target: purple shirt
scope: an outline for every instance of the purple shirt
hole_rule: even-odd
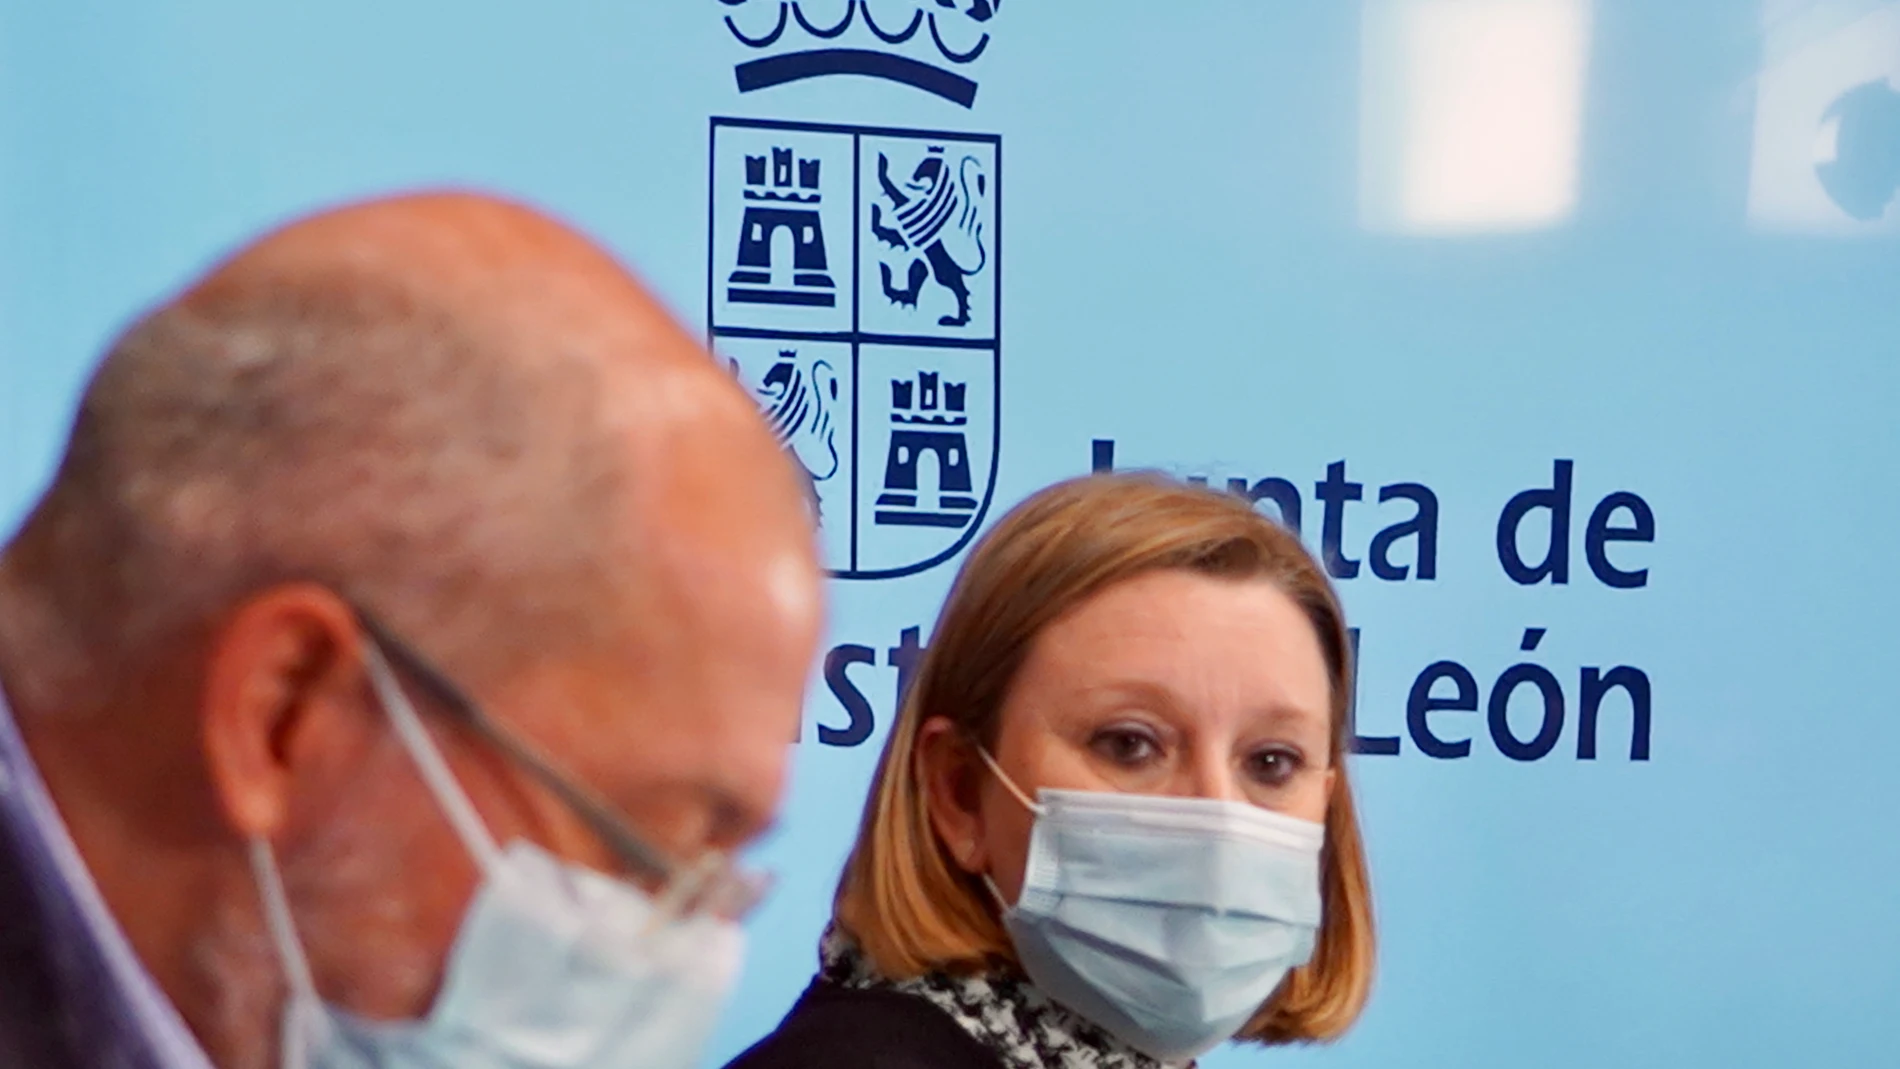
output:
[[[210,1061],[174,1007],[139,960],[97,888],[46,787],[0,692],[0,830],[20,848],[13,859],[38,897],[44,924],[42,943],[65,991],[79,1003],[89,1055],[96,1065],[144,1069],[211,1069]]]

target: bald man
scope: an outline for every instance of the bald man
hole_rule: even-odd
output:
[[[661,1069],[693,1064],[738,954],[735,922],[758,888],[729,858],[772,820],[820,626],[820,580],[800,481],[746,395],[620,266],[581,236],[530,210],[477,196],[440,194],[355,205],[292,224],[245,249],[120,337],[88,385],[58,474],[0,562],[0,1067],[622,1066]]]

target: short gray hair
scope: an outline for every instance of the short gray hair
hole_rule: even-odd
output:
[[[25,545],[33,566],[9,560],[5,585],[32,603],[35,678],[9,684],[59,688],[65,705],[84,675],[135,667],[141,650],[210,621],[246,594],[272,583],[300,579],[331,585],[427,643],[452,671],[496,670],[520,637],[543,643],[581,636],[627,547],[615,544],[626,443],[612,440],[603,416],[603,367],[576,353],[523,354],[525,340],[499,328],[470,332],[466,319],[386,275],[337,266],[188,298],[138,320],[114,345],[84,393],[61,468],[9,556]]]

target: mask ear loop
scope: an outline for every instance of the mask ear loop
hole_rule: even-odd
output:
[[[724,869],[724,854],[712,853],[680,872],[652,901],[653,908],[642,934],[649,934],[674,922],[699,914],[705,908],[705,893]]]
[[[291,1010],[296,1014],[295,1027],[302,1030],[309,1041],[321,1047],[329,1026],[328,1018],[321,1013],[321,1000],[316,990],[313,975],[292,917],[282,879],[271,845],[261,837],[254,837],[249,844],[250,861],[263,905],[266,926],[279,954],[291,994]],[[308,1047],[297,1036],[286,1034],[279,1040],[285,1054],[285,1069],[303,1069],[308,1057]],[[283,1026],[288,1034],[293,1023],[287,1014]]]
[[[374,641],[366,637],[362,646],[364,662],[373,686],[398,736],[451,825],[484,872],[491,875],[499,870],[502,853],[464,790],[460,786]]]
[[[1002,769],[998,763],[985,747],[977,744],[976,749],[982,759],[999,780],[1018,801],[1033,814],[1039,816],[1044,815],[1044,807],[1029,797]]]
[[[1030,798],[1001,767],[985,746],[978,744],[975,748],[984,762],[1011,794],[1035,816],[1040,817],[1045,814],[1045,807]],[[1015,907],[1002,894],[989,873],[985,872],[980,877],[1002,911],[1007,912]]]

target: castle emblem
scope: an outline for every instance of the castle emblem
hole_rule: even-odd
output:
[[[937,372],[920,372],[915,379],[892,380],[891,431],[883,482],[884,492],[878,497],[875,521],[880,524],[965,528],[977,507],[965,431],[968,421],[966,402],[967,384],[942,382]],[[919,471],[926,458],[933,460],[938,476],[934,501],[921,498]]]
[[[771,180],[767,182],[768,156],[746,156],[746,204],[741,224],[735,268],[728,277],[730,299],[739,303],[765,303],[831,305],[835,303],[835,284],[827,271],[822,219],[818,210],[821,160],[795,159],[791,149],[773,146],[769,159]],[[794,274],[791,288],[772,289],[772,247],[781,229],[789,233]]]
[[[769,423],[811,481],[828,566],[840,578],[883,578],[923,571],[950,558],[976,534],[993,493],[999,440],[1000,337],[998,256],[1000,139],[988,136],[715,118],[713,122],[707,307],[710,341],[753,393]]]

